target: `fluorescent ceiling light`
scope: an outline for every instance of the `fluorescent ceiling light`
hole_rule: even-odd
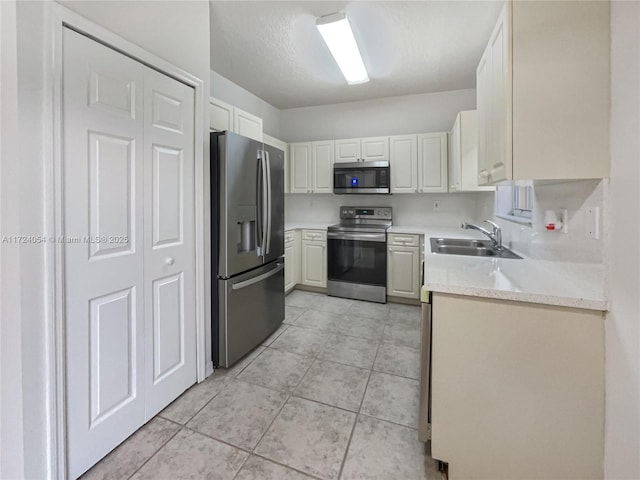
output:
[[[354,84],[368,82],[369,78],[362,59],[347,17],[343,12],[330,15],[318,18],[316,22],[317,27],[335,60],[349,84]]]

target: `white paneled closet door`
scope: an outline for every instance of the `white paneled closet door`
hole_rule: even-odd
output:
[[[196,380],[193,218],[193,92],[190,88],[80,34],[65,28],[63,35],[63,159],[66,368],[67,436],[69,476],[76,478],[114,448]]]
[[[147,68],[144,73],[144,163],[145,192],[144,233],[144,275],[146,386],[147,419],[156,414],[196,381],[194,208],[194,90],[167,76]]]

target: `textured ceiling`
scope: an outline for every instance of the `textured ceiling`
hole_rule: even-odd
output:
[[[367,1],[345,2],[323,1],[223,1],[211,0],[210,4],[211,26],[211,64],[213,70],[280,109],[338,103],[383,97],[471,88],[475,87],[475,70],[503,2],[485,1]],[[348,86],[315,27],[316,17],[345,10],[349,18],[371,80],[364,84]]]

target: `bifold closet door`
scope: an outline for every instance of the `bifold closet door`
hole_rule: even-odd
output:
[[[113,449],[196,380],[195,355],[193,204],[193,90],[101,44],[64,27],[63,32],[63,202],[64,240],[65,296],[67,448],[70,478],[76,478]]]
[[[144,249],[146,394],[147,417],[152,417],[196,381],[195,287],[194,208],[194,89],[151,69],[146,69],[144,95],[144,151],[145,204],[144,219],[145,245]]]

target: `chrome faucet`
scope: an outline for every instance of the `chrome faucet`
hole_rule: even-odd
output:
[[[493,222],[489,220],[484,221],[492,226],[492,230],[491,232],[486,229],[482,227],[477,225],[464,222],[461,227],[464,229],[474,229],[479,231],[484,234],[492,240],[494,248],[499,251],[503,250],[502,239],[502,234],[500,226]]]

